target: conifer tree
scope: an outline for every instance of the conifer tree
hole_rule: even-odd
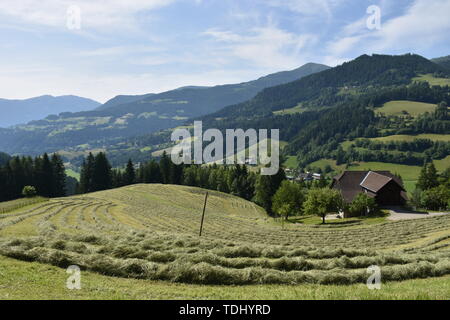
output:
[[[159,165],[161,173],[162,183],[167,184],[171,183],[170,178],[171,163],[172,163],[166,152],[167,151],[164,151],[159,163]]]
[[[136,179],[136,175],[134,167],[134,165],[131,159],[129,159],[127,164],[124,176],[124,183],[125,185],[129,185],[134,184]]]
[[[53,192],[52,192],[54,197],[62,197],[66,195],[66,179],[65,168],[62,160],[60,156],[56,154],[53,154],[51,159],[51,163],[53,168]]]
[[[81,193],[88,193],[93,191],[93,180],[94,161],[95,161],[94,157],[92,153],[89,153],[89,154],[86,160],[84,160],[82,166],[80,176],[80,189]]]
[[[112,186],[112,169],[110,164],[104,152],[100,152],[95,156],[92,177],[92,191],[98,191],[110,189]]]

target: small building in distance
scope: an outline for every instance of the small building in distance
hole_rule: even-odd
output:
[[[408,198],[401,179],[388,171],[344,171],[343,173],[335,177],[334,178],[331,187],[332,188],[340,191],[346,203],[351,203],[356,196],[360,193],[365,193],[369,196],[374,198],[379,206],[401,206],[405,204]]]
[[[311,181],[313,180],[313,176],[312,173],[308,172],[306,173],[300,173],[298,176],[299,181]]]

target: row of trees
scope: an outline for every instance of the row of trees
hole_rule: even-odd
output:
[[[47,153],[42,156],[33,158],[29,157],[13,157],[0,168],[0,201],[4,201],[16,199],[21,197],[25,186],[30,186],[34,187],[36,194],[45,197],[61,197],[66,195],[66,176],[63,161],[59,155],[54,154],[50,157]]]
[[[83,162],[80,176],[79,193],[86,193],[120,187],[137,183],[155,183],[185,185],[220,191],[238,196],[248,200],[252,200],[264,207],[272,215],[272,197],[278,189],[282,181],[286,179],[284,171],[281,169],[277,175],[271,176],[261,176],[249,171],[245,165],[223,166],[214,165],[209,166],[189,165],[175,165],[165,152],[158,162],[154,160],[141,164],[136,168],[130,159],[124,169],[112,169],[104,152],[96,155],[89,154]]]
[[[426,155],[420,154],[414,154],[410,151],[406,152],[394,151],[376,151],[368,150],[364,149],[360,150],[354,148],[350,148],[346,151],[344,151],[339,147],[335,154],[336,162],[338,165],[341,164],[355,162],[378,162],[395,163],[409,165],[422,165],[426,160],[431,158]]]
[[[349,204],[344,203],[341,193],[337,190],[326,188],[315,188],[309,189],[303,188],[301,184],[294,183],[287,181],[283,181],[280,187],[275,194],[273,198],[273,204],[272,211],[281,216],[287,220],[289,216],[310,215],[317,215],[321,217],[324,224],[326,215],[330,213],[337,213],[343,210],[353,216],[358,216],[377,213],[377,205],[374,198],[372,198],[363,193],[358,194],[353,201]]]
[[[413,205],[420,208],[424,208],[430,210],[441,210],[450,209],[450,168],[446,169],[443,173],[439,175],[433,163],[431,162],[425,164],[422,169],[412,199]]]
[[[439,153],[436,157],[442,155],[450,153],[450,143],[442,141],[433,141],[429,139],[415,139],[412,141],[386,141],[388,142],[366,139],[357,139],[352,145],[358,148],[363,148],[371,150],[382,151],[380,150],[389,151],[402,151],[406,152],[411,151],[411,152],[428,153],[432,154]]]
[[[261,206],[272,216],[283,216],[286,220],[290,215],[312,214],[321,216],[324,222],[328,213],[346,210],[354,215],[362,215],[375,210],[376,205],[373,199],[361,194],[349,205],[345,205],[339,191],[328,189],[326,180],[316,181],[312,183],[287,181],[284,170],[280,169],[276,175],[268,176],[259,175],[249,171],[245,165],[219,166],[214,164],[210,166],[192,165],[175,165],[165,152],[158,162],[154,160],[141,164],[137,168],[130,159],[124,169],[112,169],[104,153],[100,153],[95,156],[91,154],[85,159],[81,173],[80,192],[91,192],[124,186],[136,183],[152,183],[175,184],[199,187],[235,195],[254,202]],[[108,182],[104,181],[107,176]]]

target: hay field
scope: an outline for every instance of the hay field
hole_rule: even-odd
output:
[[[315,284],[340,285],[363,284],[367,278],[367,266],[376,265],[381,267],[384,281],[397,281],[450,275],[450,216],[364,225],[335,225],[321,226],[287,225],[283,228],[265,215],[262,209],[252,203],[233,196],[217,192],[210,192],[205,218],[203,235],[200,239],[198,234],[205,190],[182,186],[141,184],[92,194],[52,200],[19,210],[0,215],[0,254],[6,257],[48,264],[64,268],[75,263],[84,270],[108,276],[200,285],[296,285]]]

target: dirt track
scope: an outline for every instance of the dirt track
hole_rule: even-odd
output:
[[[436,216],[440,216],[448,214],[450,214],[450,212],[436,212],[426,213],[410,211],[400,208],[389,208],[390,216],[386,219],[394,221],[403,220],[416,219],[427,218]]]

